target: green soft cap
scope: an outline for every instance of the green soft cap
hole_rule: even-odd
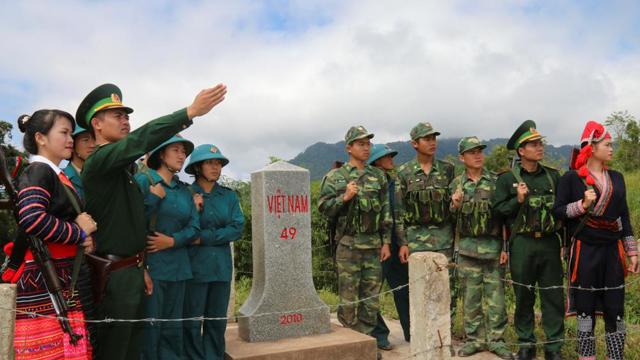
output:
[[[369,138],[370,139],[374,137],[374,134],[370,133],[362,126],[352,126],[348,131],[345,136],[345,142],[348,146],[349,145],[356,140],[367,138]]]
[[[478,148],[483,149],[484,149],[488,146],[484,144],[475,136],[471,136],[469,137],[465,137],[460,140],[458,144],[458,151],[460,155],[467,151]]]

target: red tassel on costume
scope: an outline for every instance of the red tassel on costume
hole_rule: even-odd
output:
[[[588,169],[586,165],[588,160],[592,155],[593,148],[590,144],[583,147],[580,151],[575,161],[575,165],[578,170],[578,175],[586,180],[587,184],[592,186],[595,185],[595,181],[590,174]]]

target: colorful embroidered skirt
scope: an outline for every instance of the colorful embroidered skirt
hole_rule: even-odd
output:
[[[56,359],[91,359],[92,353],[89,336],[85,326],[83,309],[76,293],[69,303],[68,318],[75,333],[83,336],[75,345],[70,343],[69,335],[64,333],[56,315],[45,285],[44,279],[36,263],[32,261],[27,261],[24,271],[17,284],[16,319],[14,342],[16,360],[25,359],[51,360]],[[54,259],[58,276],[62,281],[65,289],[64,294],[65,299],[69,300],[69,288],[71,280],[73,264],[73,258]],[[52,317],[41,317],[32,314],[51,316]]]

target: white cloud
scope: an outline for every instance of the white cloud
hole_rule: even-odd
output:
[[[1,82],[30,84],[28,94],[21,93],[25,113],[40,107],[59,107],[73,112],[84,95],[100,83],[114,82],[124,90],[124,101],[136,109],[132,117],[134,126],[188,104],[200,88],[222,81],[229,85],[228,99],[183,134],[197,143],[213,142],[232,160],[226,170],[229,175],[243,177],[266,164],[269,154],[289,159],[315,141],[338,142],[351,124],[361,124],[379,135],[376,140],[389,141],[405,139],[412,125],[428,119],[447,136],[479,135],[484,138],[507,137],[520,121],[533,117],[552,143],[574,142],[587,118],[602,119],[613,110],[626,109],[639,116],[640,72],[637,49],[618,51],[617,44],[634,27],[638,6],[631,2],[616,3],[598,13],[600,20],[578,5],[521,1],[467,2],[423,1],[383,2],[377,1],[327,2],[295,1],[269,10],[263,2],[244,1],[188,2],[98,2],[58,1],[53,9],[39,2],[27,1],[8,4],[0,17],[2,35]],[[2,116],[11,119],[16,116],[0,109]]]

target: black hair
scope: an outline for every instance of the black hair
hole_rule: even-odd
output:
[[[46,136],[55,124],[55,120],[59,117],[65,118],[71,122],[73,130],[75,127],[75,122],[73,116],[65,111],[54,109],[44,109],[34,112],[32,116],[26,115],[22,115],[18,117],[17,123],[20,131],[25,134],[23,140],[23,145],[26,151],[33,155],[38,154],[38,149],[35,136],[38,132]]]

